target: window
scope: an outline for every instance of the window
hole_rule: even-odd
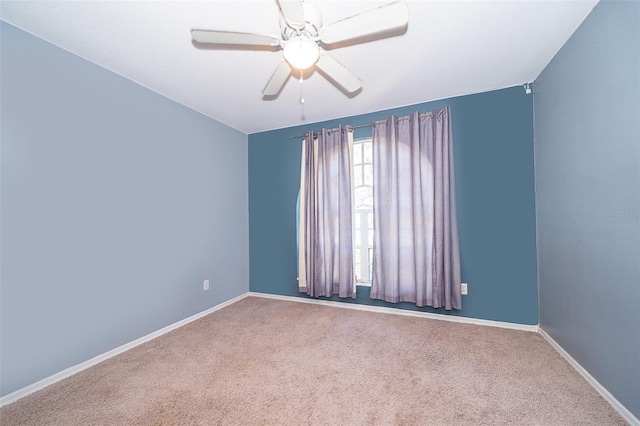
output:
[[[372,138],[354,140],[353,146],[354,167],[353,174],[354,196],[354,269],[356,277],[356,283],[360,285],[370,285],[372,277],[373,243],[373,177],[372,154]]]
[[[447,310],[461,308],[460,291],[460,262],[455,211],[452,146],[449,107],[421,115],[417,110],[412,115],[373,122],[371,137],[356,139],[350,126],[322,130],[322,134],[308,134],[302,147],[300,203],[305,207],[299,210],[299,290],[313,297],[336,295],[343,298],[356,298],[356,284],[372,287],[369,297],[393,303],[412,302],[419,306],[443,307]],[[378,163],[373,173],[373,149]]]

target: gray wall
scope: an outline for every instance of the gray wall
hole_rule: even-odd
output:
[[[1,267],[1,394],[4,395],[248,291],[248,201],[247,136],[2,22],[1,27]],[[201,281],[211,279],[211,290],[204,292]]]
[[[599,4],[535,82],[534,108],[535,116],[535,154],[540,324],[564,349],[636,416],[640,417],[640,235],[640,2],[603,1]]]

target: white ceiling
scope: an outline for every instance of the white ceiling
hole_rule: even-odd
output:
[[[489,1],[408,1],[409,25],[405,35],[330,50],[331,54],[363,80],[363,91],[350,99],[316,71],[304,81],[305,105],[299,104],[300,88],[297,79],[291,78],[276,100],[263,100],[261,91],[282,59],[282,51],[202,49],[194,46],[189,32],[191,28],[263,33],[279,36],[278,11],[275,0],[236,1],[1,1],[0,8],[1,19],[176,101],[247,134],[278,128],[360,114],[433,100],[509,87],[534,80],[594,7],[598,0],[549,1],[515,0]],[[326,24],[387,3],[391,1],[317,1]]]

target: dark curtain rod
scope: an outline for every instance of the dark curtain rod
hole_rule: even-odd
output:
[[[356,126],[352,126],[352,129],[357,129],[367,127],[372,127],[374,123],[368,123],[370,124],[365,124]],[[303,136],[291,136],[288,138],[293,139],[303,139],[307,136],[305,135],[301,135]],[[422,117],[433,116],[433,112],[429,112],[427,113],[421,114],[418,116]],[[408,116],[404,117],[398,118],[399,121],[409,120],[413,118],[411,116]],[[376,122],[385,121],[385,122],[389,122],[388,118],[387,120],[376,120]],[[320,132],[313,132],[314,134],[318,134]]]

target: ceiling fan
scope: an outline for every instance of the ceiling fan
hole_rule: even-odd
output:
[[[284,59],[278,66],[262,92],[264,97],[274,97],[279,94],[293,70],[299,70],[301,81],[303,71],[313,66],[347,94],[353,94],[362,88],[362,81],[334,58],[323,50],[368,41],[372,38],[380,38],[398,35],[408,25],[408,10],[406,5],[400,1],[384,5],[326,25],[322,25],[322,17],[317,7],[311,3],[303,0],[287,2],[276,0],[280,15],[281,37],[263,34],[212,30],[191,29],[191,36],[195,42],[229,47],[242,46],[268,47],[283,50]]]

